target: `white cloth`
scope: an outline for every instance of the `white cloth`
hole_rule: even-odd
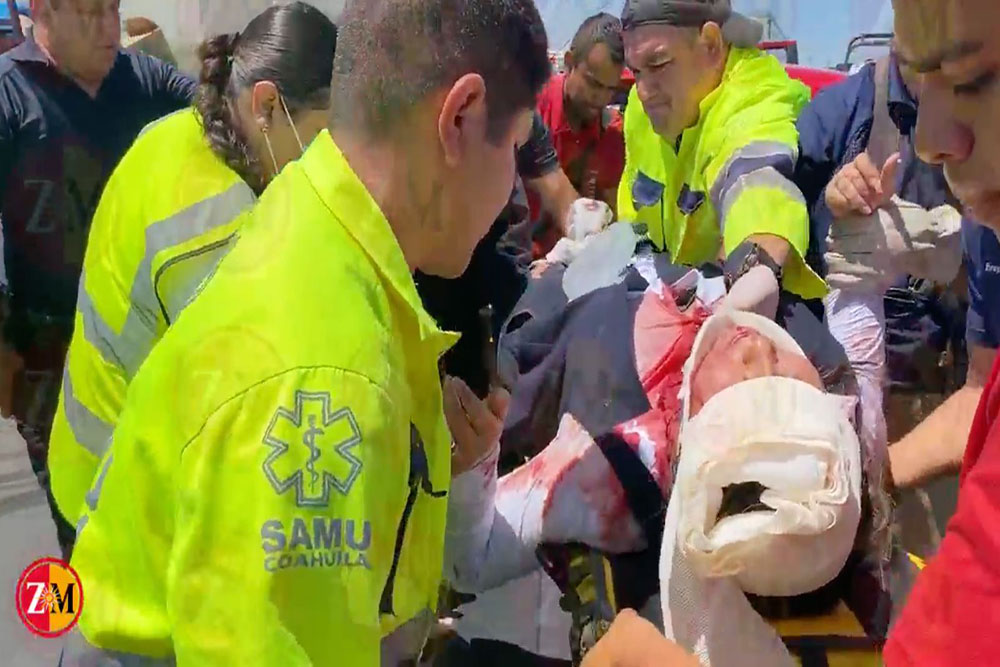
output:
[[[880,469],[887,455],[888,439],[883,396],[886,379],[886,356],[885,341],[886,329],[884,296],[881,290],[874,293],[861,291],[833,289],[827,296],[825,302],[827,327],[836,340],[843,346],[858,383],[861,419],[860,432],[865,451],[877,465],[868,469]]]
[[[890,204],[867,216],[852,216],[832,222],[827,241],[828,250],[825,256],[828,267],[827,283],[832,287],[873,292],[886,290],[897,275],[907,274],[942,284],[950,283],[958,273],[961,263],[961,213],[947,204],[930,211],[894,196]]]
[[[724,312],[709,319],[696,341],[682,390],[685,401],[676,479],[668,505],[660,568],[661,601],[666,636],[697,656],[703,665],[717,667],[752,665],[779,667],[796,665],[774,630],[752,609],[743,592],[772,596],[792,596],[816,590],[831,581],[842,569],[853,547],[861,515],[861,475],[860,444],[847,415],[855,401],[827,394],[798,380],[770,376],[739,383],[713,396],[693,419],[689,414],[690,372],[720,330],[733,321],[759,330],[785,350],[799,349],[785,332],[765,318],[746,313]],[[755,481],[766,487],[759,500],[773,510],[748,512],[716,521],[726,486]]]
[[[780,291],[780,286],[776,276],[769,267],[759,265],[752,268],[743,275],[734,283],[722,306],[736,310],[750,312],[774,319],[779,305]]]
[[[606,203],[591,199],[579,198],[572,205],[568,217],[568,239],[579,241],[599,233],[612,224],[613,218],[613,213],[611,209]]]
[[[476,601],[460,606],[456,629],[463,640],[487,639],[515,645],[533,654],[555,659],[570,660],[569,639],[572,621],[571,615],[561,609],[559,602],[561,595],[553,580],[539,568],[530,574],[478,595]]]

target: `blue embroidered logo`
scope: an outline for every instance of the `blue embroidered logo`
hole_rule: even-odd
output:
[[[346,496],[363,469],[363,464],[353,450],[363,440],[355,418],[350,408],[331,409],[331,395],[327,392],[315,392],[296,391],[294,409],[279,408],[273,416],[263,441],[272,450],[263,464],[263,471],[279,496],[294,487],[297,506],[303,507],[325,507],[329,504],[331,488]]]

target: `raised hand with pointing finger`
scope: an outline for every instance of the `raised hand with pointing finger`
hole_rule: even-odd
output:
[[[896,191],[896,176],[901,154],[896,153],[889,157],[879,172],[868,153],[864,152],[839,170],[828,185],[825,192],[825,201],[834,218],[838,219],[853,215],[870,215],[877,209],[887,204]]]

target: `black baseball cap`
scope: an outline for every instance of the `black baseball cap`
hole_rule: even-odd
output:
[[[627,0],[623,12],[622,19],[623,29],[628,30],[642,25],[657,24],[699,28],[707,22],[714,22],[721,25],[724,39],[734,46],[748,48],[756,46],[763,37],[763,24],[733,11],[730,0]]]

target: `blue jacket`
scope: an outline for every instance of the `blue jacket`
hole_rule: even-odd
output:
[[[823,197],[824,190],[836,172],[866,149],[872,128],[875,97],[874,65],[869,65],[844,81],[821,91],[804,110],[798,121],[800,152],[794,180],[806,199],[810,211],[811,237],[809,250],[811,263],[815,266],[825,250],[825,242],[832,219]],[[947,184],[941,167],[927,164],[916,158],[913,146],[918,102],[908,92],[894,59],[890,68],[889,97],[890,116],[903,136],[902,165],[898,172],[897,190],[902,198],[928,208],[934,208],[945,203],[955,203]]]
[[[963,219],[962,238],[965,264],[968,275],[969,295],[969,308],[966,323],[966,337],[969,344],[994,349],[1000,348],[1000,308],[996,307],[996,295],[1000,294],[1000,241],[993,230]]]

